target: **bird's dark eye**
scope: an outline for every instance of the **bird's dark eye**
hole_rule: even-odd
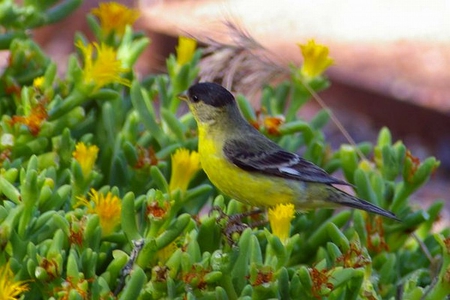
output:
[[[194,102],[198,102],[199,100],[198,96],[197,95],[193,95],[192,98],[192,99]]]

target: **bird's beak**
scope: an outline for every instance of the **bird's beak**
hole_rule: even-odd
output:
[[[188,99],[187,91],[185,91],[177,95],[177,98],[184,101],[188,101],[189,97]]]

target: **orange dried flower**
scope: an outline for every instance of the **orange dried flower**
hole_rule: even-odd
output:
[[[158,163],[158,158],[156,157],[156,153],[152,147],[146,148],[140,147],[142,146],[137,146],[138,158],[136,163],[133,168],[140,169],[141,169],[147,166],[157,165]]]
[[[163,202],[165,203],[164,207],[161,206],[158,201],[154,201],[148,205],[146,210],[147,214],[147,215],[153,219],[162,219],[167,213],[169,211],[170,205],[168,202]]]
[[[265,117],[263,121],[264,126],[267,130],[268,133],[272,135],[278,135],[280,134],[279,130],[280,124],[281,126],[284,122],[284,118],[280,116],[267,116],[269,117]]]
[[[48,118],[48,114],[45,106],[45,102],[39,102],[36,106],[32,107],[29,115],[27,116],[13,116],[11,122],[12,124],[19,123],[23,124],[28,127],[32,135],[36,136],[39,134],[41,127],[42,123]]]
[[[330,276],[331,278],[330,271],[331,270],[325,269],[320,270],[314,267],[308,269],[313,284],[312,287],[312,293],[315,298],[320,299],[325,295],[322,295],[322,288],[325,287],[331,290],[335,287],[334,286],[333,284],[329,282]]]
[[[373,226],[371,221],[367,220],[365,227],[366,227],[367,235],[367,248],[372,251],[379,252],[383,251],[384,250],[388,252],[389,248],[385,240],[383,224],[382,219],[380,216],[373,216],[374,220],[375,226]]]
[[[408,149],[406,152],[405,160],[408,160],[412,163],[411,168],[409,171],[407,179],[408,181],[412,180],[412,179],[414,175],[418,169],[421,163],[419,158],[413,155],[412,154]]]
[[[260,286],[274,281],[274,275],[272,270],[266,270],[258,269],[257,272],[255,280],[250,284],[253,286]]]
[[[345,268],[359,268],[367,265],[371,262],[370,258],[366,257],[363,252],[359,245],[357,243],[351,242],[350,244],[350,248],[344,253],[339,257],[336,260],[338,263],[341,262]]]

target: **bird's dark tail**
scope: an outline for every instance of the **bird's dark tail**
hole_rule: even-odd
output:
[[[395,214],[389,211],[379,207],[371,203],[364,200],[360,199],[345,192],[336,188],[334,188],[335,195],[330,195],[331,201],[338,203],[345,206],[362,210],[380,215],[397,221],[401,221]]]

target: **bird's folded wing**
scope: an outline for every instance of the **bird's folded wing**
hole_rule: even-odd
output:
[[[225,143],[223,150],[225,157],[232,163],[242,169],[247,171],[264,173],[264,174],[309,182],[315,182],[329,184],[337,184],[350,185],[346,182],[338,179],[331,176],[322,169],[310,162],[302,158],[298,155],[284,150],[272,143],[269,147],[258,147],[258,141],[246,140],[230,140]]]

